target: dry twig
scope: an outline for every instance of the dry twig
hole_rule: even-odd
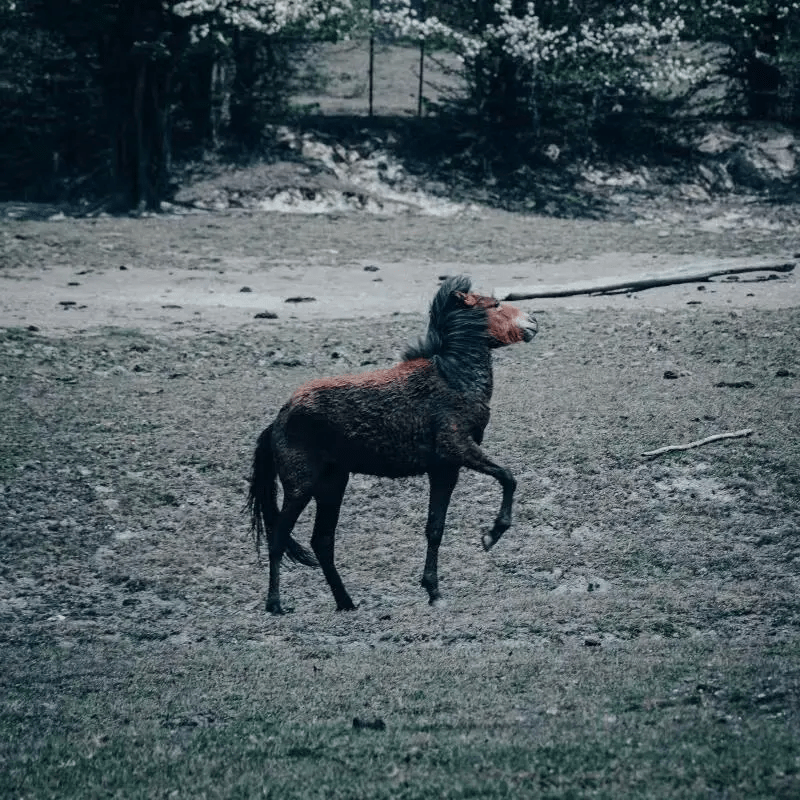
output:
[[[650,458],[658,456],[668,452],[692,449],[710,443],[725,439],[740,438],[749,436],[753,433],[753,429],[744,429],[739,431],[716,434],[686,444],[678,445],[667,445],[651,451],[643,452],[641,456]]]

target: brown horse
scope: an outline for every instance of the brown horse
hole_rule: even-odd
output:
[[[488,458],[479,447],[490,415],[489,403],[493,387],[491,348],[533,339],[537,323],[521,310],[473,292],[467,276],[447,278],[431,303],[429,328],[424,339],[406,351],[403,361],[390,369],[314,380],[298,388],[259,438],[255,452],[248,503],[257,545],[265,532],[269,551],[269,586],[266,605],[269,613],[282,613],[279,586],[280,563],[284,554],[294,561],[322,568],[339,610],[355,609],[334,564],[334,540],[342,499],[351,472],[393,477],[428,474],[430,485],[429,510],[426,529],[427,554],[421,582],[432,604],[440,598],[437,570],[438,552],[450,498],[462,466],[493,476],[503,486],[502,506],[491,530],[481,538],[487,552],[510,526],[515,480],[511,473]],[[290,535],[297,520],[312,497],[316,502],[316,514],[311,541],[313,555]],[[283,487],[283,506],[278,510],[276,484],[278,475]]]

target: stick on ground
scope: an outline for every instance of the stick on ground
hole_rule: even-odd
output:
[[[650,458],[658,456],[668,452],[692,449],[710,443],[725,439],[740,438],[749,436],[753,433],[752,429],[744,429],[739,431],[716,434],[686,444],[678,445],[670,445],[664,446],[655,450],[643,452],[641,456]]]
[[[583,281],[560,285],[547,285],[514,288],[506,287],[496,288],[493,293],[498,300],[512,301],[537,298],[562,297],[584,294],[603,294],[627,291],[632,292],[662,286],[707,281],[713,277],[763,271],[789,273],[795,268],[795,262],[753,264],[742,266],[733,266],[725,262],[710,262],[705,264],[687,266],[677,270],[656,274],[633,276],[626,277],[622,276]]]

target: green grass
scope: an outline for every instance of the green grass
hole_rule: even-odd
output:
[[[800,785],[800,756],[796,718],[800,668],[786,674],[787,660],[799,665],[797,645],[741,653],[703,643],[665,641],[648,646],[484,649],[476,660],[474,648],[408,648],[350,652],[324,648],[315,653],[287,650],[278,658],[260,643],[214,644],[191,648],[88,648],[98,659],[87,673],[85,651],[75,672],[73,655],[53,650],[32,653],[38,678],[29,681],[22,663],[9,673],[1,727],[6,766],[0,778],[0,794],[10,797],[272,797],[276,798],[659,797],[792,797]],[[384,720],[385,730],[354,730],[355,717]]]

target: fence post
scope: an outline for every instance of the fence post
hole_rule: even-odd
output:
[[[370,24],[369,55],[368,80],[369,85],[368,92],[368,116],[373,117],[374,70],[374,13],[376,0],[370,0]]]
[[[423,101],[423,86],[424,68],[425,46],[425,39],[423,35],[420,39],[419,72],[418,93],[417,116],[422,117]],[[421,0],[420,18],[423,24],[426,18],[426,5],[425,0]]]

